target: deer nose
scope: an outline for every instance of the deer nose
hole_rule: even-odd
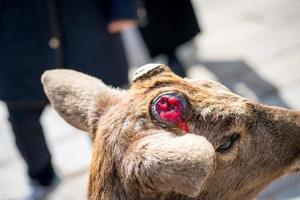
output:
[[[170,71],[170,70],[166,65],[162,64],[158,64],[150,63],[152,64],[147,64],[140,67],[135,71],[132,80],[132,82],[135,82],[139,80],[144,80],[149,78],[158,74],[166,71]]]

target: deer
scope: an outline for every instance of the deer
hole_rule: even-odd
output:
[[[87,199],[98,200],[214,200],[244,200],[253,199],[267,186],[276,179],[287,174],[295,173],[299,170],[300,147],[300,112],[283,108],[268,106],[242,97],[231,92],[228,88],[217,82],[194,79],[182,78],[173,73],[168,66],[161,64],[147,64],[137,69],[132,79],[132,84],[128,90],[115,88],[107,85],[97,78],[76,71],[65,69],[57,69],[46,71],[42,76],[42,83],[46,94],[51,104],[63,119],[73,126],[88,133],[93,141],[92,159],[90,165]]]

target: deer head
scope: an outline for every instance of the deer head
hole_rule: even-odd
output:
[[[136,71],[131,88],[127,91],[111,88],[95,78],[72,70],[51,70],[44,73],[42,80],[45,91],[52,105],[63,118],[72,125],[89,133],[93,139],[93,153],[89,177],[88,198],[93,200],[120,199],[168,199],[172,200],[187,199],[252,199],[265,187],[275,179],[285,174],[297,170],[300,153],[300,112],[293,111],[281,108],[266,106],[234,94],[228,89],[219,83],[207,81],[184,79],[172,73],[168,67],[160,64],[151,64],[142,67]]]

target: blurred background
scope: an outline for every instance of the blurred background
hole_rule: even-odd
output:
[[[281,106],[300,110],[300,0],[294,0],[201,0],[192,1],[202,32],[191,40],[179,46],[176,50],[176,54],[185,68],[188,77],[207,79],[219,81],[238,94],[267,104]],[[85,199],[87,185],[88,165],[91,155],[91,143],[85,134],[69,126],[57,115],[53,109],[47,106],[42,115],[41,120],[48,144],[52,154],[53,163],[58,175],[63,179],[59,188],[48,198],[53,200],[70,199],[76,200]],[[8,120],[8,111],[4,102],[0,102],[0,200],[19,199],[26,191],[27,180],[26,173],[26,167],[15,146],[11,126]],[[133,27],[122,32],[122,36],[130,68],[129,75],[138,67],[149,62],[159,62],[168,63],[168,58],[164,55],[158,55],[151,59],[151,53],[147,48],[142,36],[137,28]],[[283,178],[269,186],[257,199],[300,199],[300,175]],[[140,15],[146,14],[141,11]]]

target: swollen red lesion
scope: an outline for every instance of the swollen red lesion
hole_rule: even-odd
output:
[[[189,128],[184,118],[184,106],[183,106],[181,101],[177,98],[172,96],[162,96],[157,103],[155,107],[156,111],[157,111],[163,123],[169,123],[178,126],[179,128],[187,133],[189,132]]]

